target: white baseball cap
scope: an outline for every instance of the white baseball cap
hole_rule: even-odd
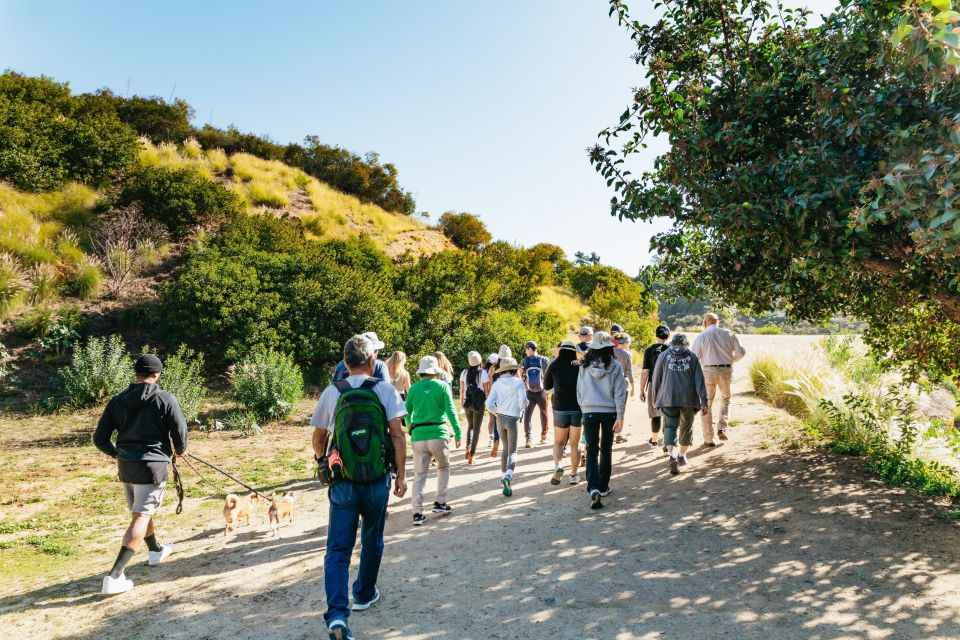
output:
[[[366,332],[362,334],[362,335],[371,341],[374,349],[378,351],[383,349],[386,345],[380,340],[375,332]]]

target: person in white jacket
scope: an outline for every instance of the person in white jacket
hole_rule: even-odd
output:
[[[491,413],[496,415],[496,427],[499,433],[502,448],[500,452],[502,477],[501,482],[503,496],[512,496],[512,481],[516,466],[518,437],[518,421],[524,413],[528,401],[525,385],[514,373],[520,368],[517,362],[513,357],[505,357],[500,359],[496,373],[499,377],[493,384],[485,404]]]

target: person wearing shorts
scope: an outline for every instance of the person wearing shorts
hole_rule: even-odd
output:
[[[553,392],[554,442],[553,447],[553,461],[555,469],[550,480],[551,484],[559,485],[565,472],[562,462],[565,446],[570,445],[570,485],[579,483],[578,470],[581,458],[579,446],[583,415],[577,399],[577,383],[580,367],[579,357],[583,354],[572,341],[565,341],[559,345],[555,359],[548,365],[544,378],[544,388]]]
[[[168,465],[174,456],[185,454],[187,446],[187,425],[176,397],[158,388],[157,383],[163,368],[162,362],[155,355],[142,355],[135,363],[136,381],[124,391],[111,399],[98,423],[93,439],[98,449],[117,460],[119,477],[132,518],[122,540],[121,549],[109,574],[103,578],[101,593],[111,595],[126,592],[133,588],[133,583],[123,572],[141,543],[145,542],[149,548],[148,565],[157,565],[172,552],[172,544],[161,545],[157,540],[152,519],[161,506],[168,477]],[[112,441],[113,433],[117,433],[116,445]]]
[[[686,451],[692,443],[692,427],[695,415],[699,409],[705,416],[708,410],[708,398],[702,369],[698,357],[690,350],[687,337],[680,332],[671,338],[670,347],[658,357],[652,377],[652,392],[655,397],[655,406],[663,415],[664,440],[668,449],[670,474],[679,474],[679,467],[687,464]],[[679,434],[679,455],[675,452]]]

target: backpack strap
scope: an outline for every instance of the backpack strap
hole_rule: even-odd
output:
[[[373,390],[380,381],[379,379],[372,377],[368,377],[360,386],[359,388],[365,390]]]
[[[345,380],[340,380],[334,383],[335,387],[341,395],[353,389],[353,387]]]

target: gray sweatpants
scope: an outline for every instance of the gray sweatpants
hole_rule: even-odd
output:
[[[442,504],[446,503],[450,472],[450,450],[448,440],[437,439],[412,442],[413,450],[414,474],[413,490],[411,494],[413,513],[423,513],[424,491],[431,461],[436,459],[438,479],[436,501]]]
[[[501,472],[505,474],[513,475],[516,466],[518,443],[518,427],[519,417],[510,416],[502,414],[497,414],[496,423],[496,427],[499,433],[501,444]]]

